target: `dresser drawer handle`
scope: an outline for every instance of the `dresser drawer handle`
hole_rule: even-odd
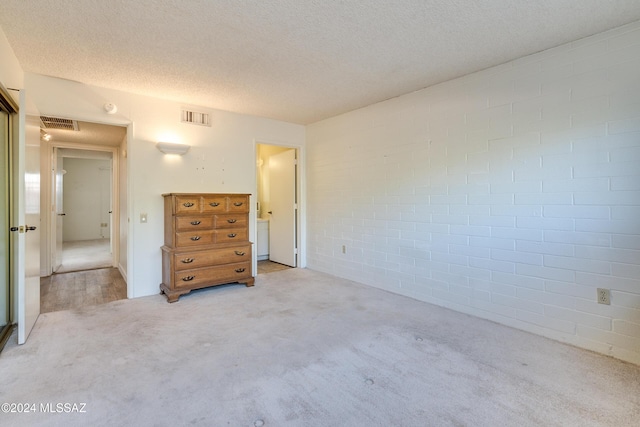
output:
[[[234,238],[238,235],[235,233],[231,233],[227,235],[229,238]]]
[[[197,241],[201,239],[201,237],[199,236],[194,236],[190,238],[193,241]]]
[[[219,206],[221,204],[218,202],[212,202],[211,201],[210,206],[215,207]]]
[[[237,251],[236,249],[235,254],[239,256],[244,256],[245,254],[245,252],[243,251]]]
[[[194,203],[190,202],[185,202],[184,204],[183,202],[183,206],[188,208],[189,207],[195,206],[194,205]]]
[[[197,221],[191,221],[191,223],[189,224],[196,226],[201,224],[201,221],[195,220]]]
[[[186,282],[187,281],[191,281],[196,277],[194,276],[185,276],[187,277],[183,277],[182,280]]]
[[[181,262],[187,264],[192,263],[194,260],[194,258],[184,258],[186,259],[182,259]]]
[[[243,205],[243,202],[236,202],[235,201],[234,206],[238,207]]]
[[[228,219],[227,222],[232,224],[237,222],[237,219]]]
[[[241,273],[245,271],[245,268],[238,268],[234,270],[236,271],[234,272]]]

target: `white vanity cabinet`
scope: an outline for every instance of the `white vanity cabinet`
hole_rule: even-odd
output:
[[[265,260],[269,259],[269,219],[262,219],[258,218],[257,221],[257,260]]]

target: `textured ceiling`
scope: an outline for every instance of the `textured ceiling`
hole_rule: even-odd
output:
[[[640,19],[640,0],[244,0],[240,1],[210,0],[1,0],[0,5],[0,24],[25,71],[201,106],[307,124],[505,62]]]

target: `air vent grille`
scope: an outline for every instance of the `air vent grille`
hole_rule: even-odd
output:
[[[181,122],[184,123],[194,124],[204,126],[211,126],[211,119],[210,114],[206,112],[202,112],[186,109],[182,109],[181,114]]]
[[[44,116],[40,116],[41,124],[43,128],[50,129],[58,129],[65,130],[78,131],[79,129],[77,121],[69,119],[54,117]]]

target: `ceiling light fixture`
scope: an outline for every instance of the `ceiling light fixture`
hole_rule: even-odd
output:
[[[172,154],[183,155],[187,153],[191,146],[185,144],[181,144],[168,142],[159,142],[155,145],[157,149],[165,154]]]

